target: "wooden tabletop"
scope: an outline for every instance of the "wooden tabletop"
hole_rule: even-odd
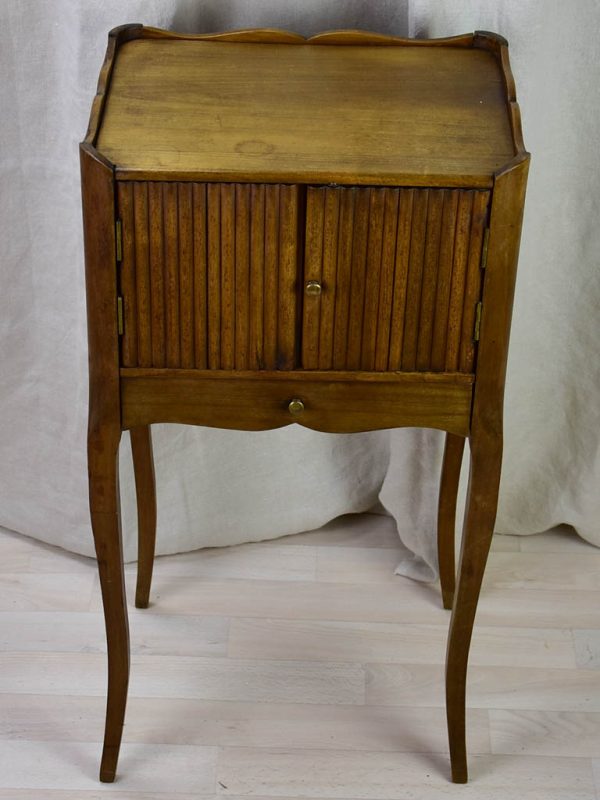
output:
[[[216,41],[134,39],[118,49],[96,147],[117,169],[117,177],[147,179],[172,177],[216,180],[417,185],[490,185],[492,175],[515,156],[508,101],[501,65],[492,51],[468,47],[450,47],[244,43]]]

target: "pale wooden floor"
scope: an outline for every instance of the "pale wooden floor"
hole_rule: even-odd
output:
[[[437,586],[423,586],[393,575],[399,548],[391,519],[365,515],[339,519],[321,530],[271,542],[158,559],[150,610],[131,610],[132,678],[118,783],[97,784],[105,693],[104,635],[94,563],[11,533],[0,533],[0,798],[14,800],[188,800],[205,797],[402,799],[473,798],[481,800],[597,800],[600,796],[600,552],[566,531],[525,538],[496,537],[480,604],[471,660],[468,716],[471,784],[450,785],[443,703],[443,665],[448,613],[441,609]],[[130,594],[135,572],[128,567]]]

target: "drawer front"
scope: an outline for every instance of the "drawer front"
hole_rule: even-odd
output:
[[[117,202],[122,225],[122,257],[120,281],[124,308],[124,329],[121,354],[122,366],[238,370],[271,369],[291,369],[298,365],[299,289],[299,187],[282,185],[170,182],[119,182]]]
[[[308,187],[306,202],[306,238],[302,332],[302,366],[306,369],[401,371],[472,372],[474,367],[473,333],[476,307],[481,291],[481,252],[490,196],[487,191],[375,188]]]

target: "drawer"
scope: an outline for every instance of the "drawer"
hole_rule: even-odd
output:
[[[118,182],[117,199],[122,228],[122,250],[119,280],[124,309],[124,328],[121,344],[121,366],[210,370],[326,370],[391,372],[474,372],[473,332],[476,306],[481,292],[481,251],[491,193],[477,190],[362,187],[308,187],[295,185],[176,182]]]
[[[307,369],[402,371],[472,372],[474,357],[473,334],[476,304],[480,296],[482,243],[490,196],[488,191],[378,188],[308,187],[306,219],[305,291],[302,327],[302,366]]]

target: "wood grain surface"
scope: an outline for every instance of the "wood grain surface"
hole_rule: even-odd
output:
[[[120,182],[116,191],[123,232],[123,257],[120,266],[120,283],[124,301],[125,321],[121,352],[122,365],[172,368],[227,369],[291,369],[297,364],[299,347],[298,330],[301,296],[298,281],[301,236],[298,229],[303,215],[299,209],[299,187],[239,184],[205,184],[178,182]]]
[[[262,430],[296,423],[318,430],[332,432],[350,432],[406,426],[422,426],[442,429],[463,436],[468,434],[472,392],[470,381],[457,381],[454,375],[389,375],[388,381],[379,373],[360,373],[360,381],[350,372],[278,372],[263,373],[218,371],[202,373],[190,371],[144,371],[124,369],[121,374],[123,427],[128,428],[156,422],[175,422],[247,430]],[[293,398],[299,398],[305,406],[301,413],[292,415],[288,407]]]
[[[475,48],[347,45],[343,46],[305,45],[141,39],[122,44],[116,58],[96,147],[117,166],[118,177],[163,178],[168,174],[201,180],[343,183],[491,186],[493,174],[515,155],[502,66],[492,52]],[[359,126],[350,124],[357,107],[361,109]],[[285,82],[280,79],[282,60],[285,64]]]
[[[482,244],[490,193],[473,190],[427,190],[423,189],[311,187],[307,188],[304,281],[321,281],[321,295],[303,295],[302,367],[310,370],[333,365],[334,369],[473,372],[475,348],[473,342],[475,307],[480,297]]]

